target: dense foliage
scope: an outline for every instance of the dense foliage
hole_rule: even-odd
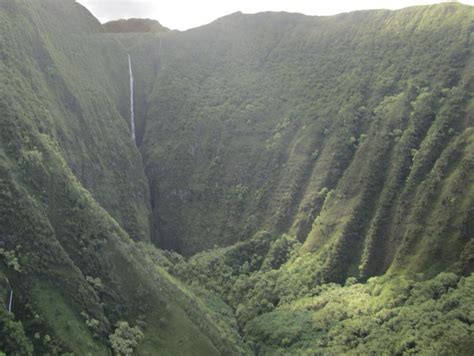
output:
[[[136,347],[144,335],[138,327],[130,327],[128,322],[123,321],[117,323],[114,333],[109,336],[110,343],[113,350],[115,354],[120,355],[132,355]]]
[[[194,350],[202,354],[216,355],[222,350],[238,353],[240,335],[236,341],[220,337],[231,325],[215,325],[214,319],[202,319],[207,313],[207,306],[194,304],[195,297],[178,282],[145,258],[133,241],[150,241],[150,204],[148,182],[142,166],[139,152],[133,144],[128,127],[128,72],[127,53],[119,42],[102,33],[101,25],[81,6],[73,1],[39,0],[0,1],[0,281],[5,277],[14,293],[13,307],[14,319],[2,310],[0,350],[10,353],[13,347],[27,354],[32,346],[35,354],[59,354],[66,353],[102,355],[108,354],[113,345],[110,338],[118,321],[128,322],[131,327],[139,326],[145,336],[135,350],[146,355],[158,350],[170,354]],[[0,292],[3,306],[6,297]]]
[[[298,354],[468,354],[474,347],[474,225],[474,63],[474,8],[454,3],[392,11],[364,11],[330,17],[310,17],[287,13],[234,14],[203,27],[182,33],[167,31],[154,21],[124,21],[103,26],[74,0],[0,0],[0,304],[5,304],[13,289],[13,314],[0,305],[0,354],[16,354],[263,355]],[[137,145],[131,140],[129,126],[129,53],[135,78]]]
[[[371,279],[365,284],[356,284],[349,286],[325,285],[316,296],[302,299],[294,303],[284,304],[274,311],[257,318],[247,324],[246,333],[255,343],[257,353],[267,355],[290,354],[345,354],[351,352],[355,354],[384,354],[399,355],[403,354],[468,355],[474,347],[473,328],[474,315],[472,311],[474,286],[474,277],[460,278],[454,274],[441,274],[431,280],[425,282],[402,278],[396,278],[388,282],[378,279]]]
[[[324,251],[328,279],[342,281],[348,275],[365,277],[383,273],[394,263],[421,270],[432,265],[433,256],[440,255],[435,273],[456,262],[463,246],[469,241],[472,217],[472,197],[464,182],[472,182],[472,93],[473,69],[472,8],[454,4],[444,4],[439,6],[410,8],[400,11],[363,11],[327,18],[285,14],[231,15],[202,28],[179,34],[170,33],[159,37],[144,37],[141,46],[150,49],[136,52],[135,56],[144,68],[151,67],[142,56],[156,48],[159,68],[146,101],[147,110],[138,117],[146,128],[140,146],[150,183],[153,206],[154,240],[159,246],[177,251],[187,256],[218,245],[227,246],[251,236],[260,230],[289,234],[304,243],[303,250],[320,254]],[[121,41],[135,53],[136,36]],[[424,258],[411,260],[419,252]]]

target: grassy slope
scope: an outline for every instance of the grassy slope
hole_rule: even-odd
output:
[[[117,321],[126,319],[132,325],[140,325],[146,337],[137,349],[140,354],[198,354],[240,353],[239,338],[227,323],[217,324],[208,307],[150,260],[143,258],[144,248],[136,246],[131,237],[146,242],[149,238],[148,190],[138,151],[132,145],[126,119],[121,115],[118,103],[127,92],[120,82],[128,83],[126,53],[117,42],[94,34],[98,24],[83,8],[71,1],[16,1],[0,2],[1,29],[0,64],[0,124],[1,128],[0,165],[0,204],[1,248],[17,257],[21,270],[15,270],[13,264],[4,270],[15,293],[14,308],[15,316],[38,354],[72,351],[78,354],[109,354],[107,340]],[[13,325],[2,311],[0,349],[27,352],[28,346],[20,346],[21,335],[15,339],[13,331],[3,327]],[[100,283],[89,283],[85,277],[100,278]],[[2,266],[7,266],[9,260],[2,255]]]

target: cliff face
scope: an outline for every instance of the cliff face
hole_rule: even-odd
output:
[[[472,302],[472,277],[462,279],[473,271],[474,115],[473,8],[454,3],[394,11],[363,11],[331,17],[309,17],[287,13],[234,14],[203,27],[181,33],[168,31],[156,22],[144,20],[117,21],[103,26],[73,0],[0,0],[0,297],[13,288],[15,320],[0,307],[0,325],[10,336],[0,340],[0,351],[45,353],[66,352],[106,354],[118,321],[140,326],[145,335],[135,351],[139,354],[235,354],[319,351],[337,353],[351,351],[370,332],[355,326],[358,313],[343,307],[361,298],[371,298],[374,308],[360,309],[365,318],[383,323],[397,313],[397,323],[374,335],[374,341],[386,340],[394,352],[417,348],[409,340],[398,348],[393,332],[408,333],[403,315],[421,313],[435,303],[440,312],[452,311],[432,329],[424,326],[420,351],[428,351],[430,333],[441,332],[435,353],[454,343],[469,349],[470,317],[456,319]],[[137,145],[130,139],[129,54],[135,81]],[[342,319],[316,326],[310,323],[308,309],[321,321],[333,307]],[[452,322],[459,323],[459,338],[444,335],[439,328]],[[353,331],[346,339],[331,337],[333,327]],[[156,247],[194,256],[188,260]],[[386,274],[363,285],[353,283]],[[375,352],[377,345],[367,343],[365,351]],[[340,290],[326,282],[347,283]],[[321,344],[308,346],[309,340],[321,340]],[[430,282],[423,281],[447,270]]]
[[[347,275],[366,276],[384,273],[388,268],[439,271],[455,264],[472,234],[472,167],[472,16],[472,8],[455,3],[428,7],[418,7],[397,11],[365,11],[331,17],[314,18],[288,14],[231,15],[203,28],[144,41],[147,48],[157,48],[160,68],[147,100],[147,112],[141,116],[146,127],[140,148],[151,187],[155,228],[154,239],[158,246],[175,249],[187,255],[218,245],[230,245],[263,229],[296,237],[303,244],[301,252],[322,256],[331,280],[344,280]]]
[[[128,104],[128,65],[126,53],[115,40],[103,38],[98,39],[100,24],[78,4],[66,0],[63,5],[53,1],[38,2],[34,1],[15,1],[2,4],[2,62],[5,79],[2,87],[5,93],[2,99],[13,97],[10,101],[20,101],[21,110],[31,110],[33,114],[25,114],[39,132],[58,144],[58,149],[77,179],[93,194],[100,204],[112,214],[136,240],[149,240],[149,210],[148,183],[143,171],[139,153],[129,138],[129,131],[126,117]],[[14,139],[5,132],[4,143]],[[19,93],[12,92],[11,87],[24,91]]]

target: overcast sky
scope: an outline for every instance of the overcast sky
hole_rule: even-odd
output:
[[[264,11],[279,11],[298,12],[310,15],[329,15],[361,9],[377,9],[381,8],[394,9],[415,5],[423,5],[444,2],[432,0],[301,0],[193,0],[76,0],[86,6],[102,23],[113,19],[138,17],[139,18],[151,18],[159,20],[161,24],[172,29],[184,30],[206,24],[218,18],[237,11],[241,11],[245,13],[254,13]],[[465,4],[474,5],[474,0],[461,0]]]

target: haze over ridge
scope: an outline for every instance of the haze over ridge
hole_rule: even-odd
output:
[[[268,11],[276,11],[297,12],[309,15],[327,16],[345,12],[370,9],[398,9],[411,6],[436,4],[450,1],[436,0],[365,0],[356,2],[347,0],[339,0],[328,2],[324,1],[298,0],[290,2],[283,0],[269,1],[271,0],[255,1],[247,0],[226,2],[211,0],[196,2],[181,0],[170,2],[160,2],[148,0],[77,0],[85,6],[102,22],[123,18],[152,18],[161,22],[164,26],[174,29],[185,30],[207,24],[216,19],[234,12],[241,11],[245,13],[254,13]],[[474,5],[474,0],[464,0],[460,2],[469,5]]]

